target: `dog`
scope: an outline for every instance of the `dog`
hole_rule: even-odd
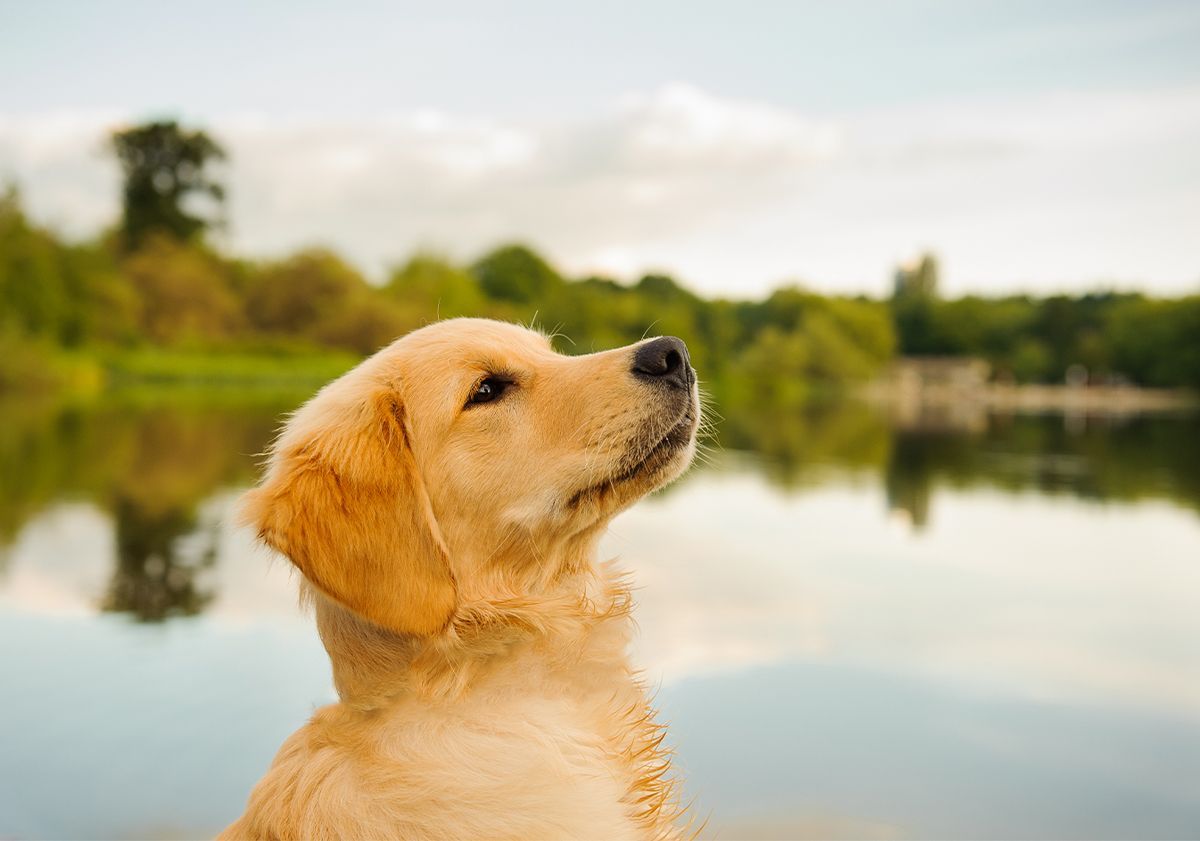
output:
[[[688,830],[660,724],[626,652],[632,628],[630,587],[621,571],[596,559],[598,541],[613,515],[681,475],[693,458],[701,412],[696,377],[684,342],[668,336],[622,348],[578,357],[557,354],[546,336],[519,326],[482,319],[453,319],[432,324],[402,337],[327,386],[290,418],[272,448],[263,479],[243,497],[242,519],[302,573],[301,595],[312,604],[339,698],[286,740],[239,818],[221,839],[678,838]]]

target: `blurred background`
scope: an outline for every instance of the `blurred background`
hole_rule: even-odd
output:
[[[704,458],[682,481],[618,518],[603,548],[633,570],[639,594],[637,649],[707,835],[726,838],[1183,838],[1200,834],[1200,5],[1190,2],[556,3],[76,3],[0,4],[0,585],[0,838],[188,838],[209,836],[235,817],[283,738],[334,696],[326,658],[289,578],[229,517],[280,420],[323,383],[397,336],[442,316],[488,315],[554,330],[563,353],[586,353],[665,333],[685,338],[719,421]]]

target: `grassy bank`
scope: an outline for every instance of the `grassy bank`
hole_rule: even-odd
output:
[[[164,390],[202,390],[209,395],[223,391],[303,392],[313,390],[354,366],[361,358],[349,352],[301,347],[193,348],[113,348],[66,350],[49,344],[0,338],[0,394],[21,395],[51,394],[87,396],[109,391]]]
[[[200,351],[148,348],[141,350],[114,352],[100,357],[108,384],[115,387],[144,385],[219,388],[275,388],[316,387],[342,374],[360,361],[360,357],[344,352],[320,350],[301,350],[284,352],[256,350],[208,350]]]

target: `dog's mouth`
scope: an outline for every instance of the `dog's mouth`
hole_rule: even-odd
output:
[[[585,499],[599,499],[639,479],[644,479],[651,485],[675,459],[677,455],[689,446],[697,429],[697,407],[690,401],[677,421],[655,441],[651,442],[618,472],[602,481],[591,485],[573,494],[567,504],[571,507],[576,507]]]
[[[619,482],[634,478],[656,464],[668,459],[676,452],[686,447],[691,441],[696,424],[695,411],[690,403],[680,419],[629,468],[622,472],[616,477]]]

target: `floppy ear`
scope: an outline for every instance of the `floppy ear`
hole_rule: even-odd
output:
[[[450,570],[447,553],[410,448],[398,399],[392,393],[382,393],[308,423],[303,409],[285,434],[265,482],[244,496],[242,515],[266,543],[289,558],[315,588],[377,625],[400,634],[431,635],[447,625],[456,605],[456,586]]]

